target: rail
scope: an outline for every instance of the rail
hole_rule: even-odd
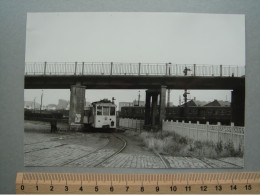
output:
[[[223,65],[210,65],[188,64],[157,63],[126,63],[104,62],[25,62],[25,75],[41,75],[45,76],[58,75],[117,75],[131,75],[142,76],[146,75],[155,76],[209,76],[232,77],[241,77],[245,76],[245,66]]]
[[[95,167],[97,167],[101,165],[105,162],[112,158],[113,157],[117,155],[123,151],[127,145],[127,141],[121,137],[117,135],[113,134],[112,135],[123,142],[123,146],[121,147],[116,151],[108,157],[103,160],[94,166]]]

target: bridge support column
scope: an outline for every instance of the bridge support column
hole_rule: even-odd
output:
[[[158,114],[158,110],[157,106],[158,100],[158,93],[153,93],[152,98],[152,122],[151,120],[152,126],[156,126],[154,125],[158,124],[158,121],[157,123],[156,118]]]
[[[148,90],[146,90],[146,94],[145,109],[145,123],[146,127],[148,125],[150,125],[150,121],[151,117],[150,113],[151,111],[150,107],[151,105],[151,92]]]
[[[231,93],[232,97],[231,100],[232,118],[232,123],[233,121],[236,126],[244,126],[245,114],[245,90],[244,88],[242,89],[234,89]]]
[[[164,119],[165,121],[166,115],[166,86],[161,86],[160,93],[160,105],[159,114],[159,118],[160,128],[162,128],[162,123]]]
[[[81,130],[83,126],[84,109],[85,97],[85,86],[81,86],[80,84],[76,84],[71,86],[70,101],[69,120],[69,124],[70,130]]]

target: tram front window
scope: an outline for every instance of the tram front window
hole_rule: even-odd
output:
[[[108,116],[109,114],[109,107],[103,107],[103,115]]]
[[[110,107],[110,116],[114,116],[115,114],[115,107]]]
[[[102,106],[97,106],[97,115],[102,115]]]

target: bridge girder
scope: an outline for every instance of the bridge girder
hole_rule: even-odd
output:
[[[84,86],[86,86],[86,89],[159,89],[163,85],[167,86],[168,89],[209,89],[228,90],[244,88],[245,86],[245,77],[212,77],[178,76],[110,76],[106,75],[90,76],[71,76],[67,75],[58,76],[26,75],[24,89],[70,89],[71,86],[79,83]]]

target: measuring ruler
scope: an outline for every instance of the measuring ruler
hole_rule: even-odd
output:
[[[43,193],[54,194],[65,193],[72,194],[76,193],[80,194],[146,194],[150,193],[155,194],[205,194],[216,194],[220,193],[229,194],[237,194],[241,193],[250,194],[260,194],[260,172],[238,173],[204,173],[182,174],[98,174],[56,173],[25,173],[17,173],[16,184],[16,193],[34,193],[45,194]]]

